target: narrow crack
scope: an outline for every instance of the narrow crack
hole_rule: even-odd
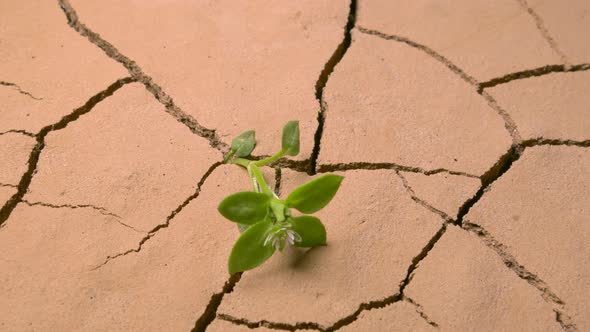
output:
[[[144,244],[152,238],[162,229],[169,227],[170,224],[173,218],[185,208],[189,203],[200,195],[202,187],[207,179],[213,172],[216,168],[223,164],[221,160],[211,165],[209,168],[201,178],[197,184],[195,192],[189,196],[177,207],[169,214],[164,222],[155,226],[141,239],[136,248],[133,248],[123,252],[111,256],[107,256],[103,262],[97,266],[91,269],[93,271],[99,269],[113,260],[122,256],[125,256],[129,254],[140,252]]]
[[[440,216],[445,222],[450,223],[455,223],[455,220],[446,213],[436,208],[429,203],[416,196],[416,194],[407,181],[407,180],[401,173],[401,172],[396,170],[395,172],[402,181],[402,183],[411,198],[415,202],[419,205],[425,208],[431,212]]]
[[[10,184],[0,183],[0,187],[7,187],[18,188],[18,186],[13,184]]]
[[[242,318],[237,318],[227,314],[218,314],[217,317],[219,319],[230,322],[236,325],[240,325],[245,326],[251,329],[262,327],[270,329],[290,331],[304,330],[330,331],[316,322],[302,322],[294,324],[285,323],[268,321],[269,320],[252,321]]]
[[[537,77],[555,73],[577,72],[590,70],[590,63],[584,63],[582,64],[568,66],[561,64],[548,65],[532,69],[511,73],[483,82],[479,83],[478,92],[481,93],[485,89],[517,80],[525,79],[533,77]]]
[[[393,35],[389,35],[376,30],[372,30],[359,26],[358,30],[364,34],[371,35],[387,40],[392,40],[406,44],[427,54],[443,64],[466,82],[474,87],[479,94],[485,99],[488,104],[496,113],[502,117],[505,127],[512,139],[513,144],[519,144],[522,140],[516,124],[510,115],[510,114],[500,107],[493,97],[484,91],[480,92],[480,85],[476,79],[469,75],[445,57],[428,47],[404,37]]]
[[[216,317],[219,306],[220,306],[224,296],[232,292],[235,286],[241,278],[242,273],[237,273],[232,275],[231,275],[224,285],[221,292],[212,295],[210,300],[204,311],[195,323],[192,332],[201,332],[205,331],[207,327],[211,324]]]
[[[24,130],[10,129],[12,130],[3,131],[5,132],[0,132],[0,136],[7,134],[14,133],[21,134],[30,137],[35,137],[35,134],[32,133],[25,130]]]
[[[70,4],[68,0],[57,0],[66,17],[69,25],[82,36],[87,38],[93,44],[102,50],[107,56],[123,65],[132,77],[143,84],[148,91],[165,107],[167,113],[174,117],[178,121],[186,126],[195,134],[208,140],[211,147],[216,149],[223,153],[227,153],[228,145],[221,140],[214,129],[209,129],[203,126],[192,116],[186,113],[175,104],[173,100],[150,76],[146,74],[138,64],[123,54],[115,47],[81,22],[78,17],[76,12]]]
[[[318,167],[318,173],[333,172],[338,172],[352,170],[377,170],[386,169],[416,173],[420,173],[428,176],[441,173],[447,173],[453,175],[463,176],[471,178],[480,178],[479,176],[463,172],[450,170],[441,168],[430,170],[426,170],[419,167],[408,166],[390,163],[350,162],[352,163],[323,164]]]
[[[86,103],[61,119],[56,123],[44,127],[35,135],[36,143],[29,156],[28,163],[28,169],[23,175],[18,185],[17,191],[4,205],[0,210],[0,226],[10,217],[12,212],[19,202],[21,202],[28,189],[33,177],[36,172],[41,153],[45,146],[45,138],[49,133],[66,128],[69,123],[75,121],[83,115],[89,112],[99,103],[108,97],[112,95],[123,86],[130,83],[135,82],[134,78],[128,77],[117,80],[104,90],[91,97]]]
[[[561,50],[558,46],[556,41],[553,39],[544,25],[542,18],[529,6],[526,0],[517,0],[523,9],[527,11],[528,13],[534,20],[537,28],[550,47],[560,58],[563,63],[568,64],[568,60],[567,57]]]
[[[31,202],[24,199],[20,201],[30,206],[41,206],[53,208],[67,208],[71,209],[88,208],[93,209],[106,216],[111,216],[120,219],[122,218],[116,214],[109,212],[106,208],[102,207],[98,207],[90,204],[79,204],[75,205],[71,204],[54,204],[42,202]],[[124,225],[135,230],[141,232],[130,226]]]
[[[343,58],[351,45],[351,30],[355,27],[356,20],[357,0],[350,0],[347,22],[344,28],[344,38],[334,51],[332,55],[326,63],[316,82],[315,89],[315,95],[320,107],[317,118],[318,124],[314,137],[314,145],[311,156],[311,161],[309,174],[312,175],[316,174],[317,161],[319,154],[321,141],[323,134],[324,125],[326,117],[327,104],[324,99],[324,90],[328,80],[335,68]]]
[[[18,85],[14,83],[4,81],[0,81],[0,85],[12,87],[21,94],[25,95],[33,99],[38,101],[43,99],[44,98],[39,98],[24,90]]]
[[[130,229],[138,233],[144,234],[145,232],[134,227],[121,221],[122,218],[116,214],[109,212],[106,208],[100,207],[95,206],[90,204],[81,204],[77,205],[67,204],[62,204],[58,205],[49,203],[41,202],[31,202],[27,200],[22,200],[21,202],[26,204],[29,206],[40,206],[54,208],[58,209],[61,208],[77,209],[82,208],[87,208],[95,210],[102,214],[102,215],[114,217],[116,222],[122,226]]]
[[[403,300],[409,303],[414,306],[416,311],[426,322],[428,324],[436,328],[439,328],[439,325],[435,322],[430,319],[426,314],[423,307],[412,299],[406,296],[404,296]]]
[[[535,274],[527,269],[517,261],[515,257],[509,253],[507,247],[495,239],[489,232],[479,225],[465,221],[461,227],[465,230],[478,236],[486,246],[493,250],[501,259],[507,268],[514,272],[517,276],[524,280],[541,292],[542,298],[553,307],[553,310],[556,314],[556,319],[563,330],[568,332],[577,330],[570,316],[564,312],[564,307],[565,303],[550,289],[548,285]]]

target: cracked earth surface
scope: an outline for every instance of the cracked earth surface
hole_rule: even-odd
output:
[[[332,331],[590,331],[590,59],[590,44],[583,37],[590,27],[590,2],[582,0],[413,1],[347,0],[263,2],[114,1],[62,0],[0,2],[0,234],[0,331],[89,330],[196,331],[305,330]],[[291,160],[281,160],[264,173],[277,192],[286,193],[311,178],[330,171],[345,176],[342,188],[329,206],[318,214],[328,229],[328,245],[305,251],[290,249],[255,270],[231,276],[226,272],[227,256],[239,232],[215,210],[222,197],[250,186],[241,169],[221,163],[232,137],[248,129],[257,129],[258,155],[272,154],[285,121],[300,120],[302,153]]]

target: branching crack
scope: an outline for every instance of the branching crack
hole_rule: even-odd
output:
[[[97,104],[113,94],[118,90],[125,85],[135,81],[132,77],[127,77],[116,81],[104,90],[91,97],[86,103],[61,119],[56,123],[44,127],[34,136],[37,142],[29,155],[27,171],[22,176],[17,188],[17,192],[8,200],[0,210],[0,226],[10,217],[12,212],[19,202],[21,202],[28,189],[34,175],[37,169],[37,166],[41,153],[45,146],[45,138],[51,132],[66,128],[69,123],[75,121],[83,115],[91,111]]]
[[[2,81],[0,81],[0,85],[12,87],[21,94],[25,95],[33,99],[38,101],[43,99],[44,98],[39,98],[24,90],[18,85],[14,83]]]
[[[517,0],[523,9],[527,11],[528,13],[534,20],[537,28],[543,37],[547,42],[551,48],[560,58],[563,63],[568,64],[568,60],[565,54],[561,51],[556,42],[551,36],[548,31],[545,27],[542,19],[528,4],[525,0]]]
[[[124,252],[119,253],[112,256],[108,256],[101,264],[93,268],[92,270],[97,270],[116,258],[130,254],[140,252],[144,244],[152,238],[162,229],[169,227],[170,224],[173,218],[185,208],[190,202],[198,197],[206,180],[213,172],[216,168],[223,164],[223,162],[219,161],[211,165],[209,168],[201,178],[197,184],[195,192],[189,196],[177,207],[169,214],[164,222],[155,226],[141,239],[136,248],[130,249]]]
[[[462,225],[463,229],[476,235],[481,239],[483,243],[494,251],[502,260],[506,267],[515,273],[519,277],[527,282],[541,292],[542,298],[553,307],[553,310],[556,314],[556,318],[563,330],[568,332],[572,331],[576,331],[576,327],[571,318],[564,311],[564,307],[565,303],[550,289],[548,285],[535,274],[528,270],[517,261],[514,256],[509,253],[506,246],[495,239],[489,232],[479,225],[466,221]]]
[[[430,325],[437,328],[439,327],[437,323],[431,320],[426,314],[423,307],[412,299],[406,296],[404,296],[403,300],[411,304],[415,307],[416,312]]]
[[[212,295],[210,300],[207,306],[202,314],[195,323],[192,332],[202,332],[206,330],[206,329],[216,317],[219,306],[220,306],[224,296],[232,292],[235,286],[239,281],[241,277],[242,273],[238,273],[231,275],[224,285],[221,292]]]
[[[367,29],[359,26],[358,30],[363,33],[381,38],[387,40],[391,40],[404,43],[427,54],[443,64],[466,82],[475,88],[479,92],[480,86],[477,80],[468,74],[445,57],[428,47],[404,37],[394,35],[390,35],[374,30]],[[510,135],[514,144],[518,144],[522,140],[516,124],[510,115],[503,109],[499,106],[492,96],[484,92],[478,93],[484,98],[490,107],[502,117],[506,129]]]
[[[480,93],[485,89],[517,80],[542,76],[553,73],[576,72],[590,70],[590,63],[585,63],[568,66],[562,64],[548,65],[536,68],[507,74],[479,84],[478,91]]]
[[[30,137],[35,137],[35,134],[29,132],[25,130],[10,129],[12,130],[3,131],[5,132],[0,132],[0,136],[7,134],[14,133],[16,133],[24,135]]]
[[[323,96],[325,87],[331,74],[347,52],[351,44],[351,31],[354,27],[356,22],[356,18],[357,0],[350,0],[348,17],[346,25],[344,29],[344,37],[324,66],[316,82],[315,89],[315,94],[321,110],[318,113],[318,125],[314,137],[314,146],[312,151],[310,169],[309,174],[312,175],[316,174],[316,167],[319,154],[326,114],[327,106]]]
[[[94,32],[81,22],[80,22],[76,12],[70,4],[68,0],[58,0],[60,6],[66,16],[69,26],[102,50],[107,56],[123,65],[132,77],[143,84],[150,93],[166,108],[166,112],[190,129],[193,133],[208,140],[210,145],[223,153],[227,152],[228,148],[227,144],[222,141],[213,129],[208,129],[203,126],[193,117],[182,110],[176,105],[171,97],[148,75],[132,60],[123,54],[116,48],[98,34]]]
[[[18,188],[18,186],[13,184],[10,184],[0,183],[0,187],[7,187]]]

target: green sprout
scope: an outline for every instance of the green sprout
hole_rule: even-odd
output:
[[[252,152],[256,145],[254,130],[243,132],[232,141],[231,150],[225,158],[225,162],[238,165],[246,169],[253,186],[254,192],[238,192],[227,197],[220,203],[218,210],[225,218],[236,223],[241,234],[234,246],[229,257],[228,266],[230,274],[256,268],[272,256],[276,250],[282,251],[288,244],[298,247],[312,247],[326,245],[326,230],[319,218],[307,215],[294,216],[291,207],[304,214],[312,214],[324,208],[334,197],[344,177],[331,174],[321,176],[297,188],[287,196],[285,200],[280,199],[268,186],[260,169],[287,155],[294,156],[299,153],[299,121],[289,121],[283,128],[281,150],[273,156],[259,160],[246,159]]]

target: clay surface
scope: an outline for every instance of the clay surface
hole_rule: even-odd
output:
[[[0,308],[0,331],[434,331],[590,331],[589,199],[590,185],[590,45],[584,38],[590,28],[590,2],[583,0],[443,0],[199,1],[29,0],[0,3]],[[326,224],[328,245],[306,250],[289,247],[257,269],[229,276],[227,259],[239,232],[236,225],[222,217],[216,208],[223,198],[235,192],[253,190],[245,170],[222,162],[232,138],[247,130],[256,129],[256,158],[279,151],[281,130],[287,120],[300,120],[301,153],[262,169],[269,185],[284,199],[296,187],[322,174],[335,173],[346,178],[331,204],[316,214]]]
[[[539,138],[565,140],[586,140],[590,139],[590,86],[590,71],[583,72],[559,73],[548,76],[536,77],[524,80],[518,80],[491,88],[487,90],[511,115],[524,139],[535,139]]]
[[[1,2],[0,7],[1,18],[0,31],[2,38],[0,45],[0,90],[0,132],[12,129],[20,129],[36,132],[45,126],[54,123],[73,109],[82,105],[95,93],[105,88],[115,80],[127,75],[126,71],[94,46],[88,43],[69,27],[58,4],[52,1],[20,1],[16,2]]]
[[[417,166],[427,169],[447,168],[481,176],[495,160],[509,148],[510,141],[500,117],[472,87],[443,64],[421,51],[401,43],[355,32],[350,50],[336,69],[326,88],[327,115],[319,159],[320,163],[343,163],[363,161],[392,163]]]
[[[499,258],[482,244],[474,235],[466,234],[457,227],[450,226],[443,237],[422,263],[419,270],[414,277],[407,291],[407,295],[414,299],[423,306],[430,318],[444,330],[468,330],[474,326],[487,327],[492,325],[494,330],[538,330],[559,331],[560,327],[554,319],[551,307],[525,282],[506,269]],[[452,314],[460,311],[460,315]],[[492,297],[494,301],[487,301]]]
[[[590,239],[590,226],[588,222],[590,213],[590,151],[584,148],[572,147],[535,147],[526,151],[521,159],[515,162],[511,170],[495,184],[488,194],[470,212],[466,218],[470,221],[483,227],[500,242],[506,245],[506,249],[522,264],[532,272],[542,277],[552,290],[562,298],[581,331],[590,329],[590,320],[587,314],[590,308],[586,295],[590,293],[590,249],[587,244]]]
[[[406,37],[418,43],[426,45],[449,59],[479,81],[484,81],[508,73],[560,62],[559,54],[552,49],[539,32],[532,17],[519,5],[519,1],[511,0],[483,1],[462,0],[456,1],[410,0],[394,1],[369,0],[359,2],[359,7],[357,24],[365,28],[378,30],[385,33]],[[554,3],[557,8],[559,1],[543,1]],[[563,15],[561,22],[566,21]]]

